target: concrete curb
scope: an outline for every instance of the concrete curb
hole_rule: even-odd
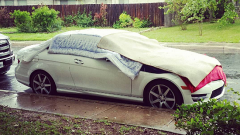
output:
[[[228,46],[206,46],[190,45],[170,45],[166,44],[163,46],[169,47],[185,50],[201,53],[240,53],[240,48]]]
[[[240,53],[240,43],[174,43],[160,42],[161,45],[168,47],[176,48],[180,49],[187,50],[195,52],[204,53]]]

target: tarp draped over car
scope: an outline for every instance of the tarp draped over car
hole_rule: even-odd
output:
[[[97,45],[103,36],[115,33],[120,31],[112,30],[102,30],[100,33],[98,30],[94,29],[88,29],[84,30],[76,31],[71,31],[60,34],[56,36],[52,39],[52,43],[50,44],[48,52],[50,53],[54,53],[65,54],[82,56],[92,58],[98,59],[101,58],[106,58],[109,60],[116,66],[125,74],[133,80],[138,74],[142,66],[142,64],[138,62],[129,59],[115,52],[103,49],[97,47]]]
[[[202,80],[214,69],[216,65],[221,65],[219,61],[215,58],[200,54],[188,51],[177,49],[165,47],[159,44],[157,41],[145,38],[141,35],[136,33],[130,32],[118,32],[120,33],[115,33],[104,36],[99,43],[98,47],[108,50],[116,52],[128,58],[141,63],[171,72],[187,78],[196,88]]]

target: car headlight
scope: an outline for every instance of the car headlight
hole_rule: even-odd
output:
[[[9,54],[12,55],[13,53],[10,42],[8,39],[0,39],[0,45],[4,45],[2,46],[3,48],[1,49],[5,49],[3,50],[8,49],[9,50]]]
[[[8,43],[8,42],[5,38],[4,40],[0,40],[0,45],[2,45]]]

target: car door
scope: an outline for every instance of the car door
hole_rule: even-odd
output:
[[[104,93],[118,94],[125,95],[131,95],[131,79],[123,73],[113,64],[105,59],[95,59],[84,57],[76,56],[72,56],[70,60],[72,63],[70,66],[70,72],[72,76],[77,90],[84,91],[90,91]]]
[[[41,67],[46,71],[54,78],[57,88],[63,90],[75,90],[75,86],[70,72],[70,66],[69,68],[70,63],[69,59],[69,55],[57,54],[49,54],[46,50],[38,54],[38,58],[42,61]]]

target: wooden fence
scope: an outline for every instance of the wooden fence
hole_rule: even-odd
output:
[[[145,3],[143,4],[107,4],[107,15],[108,25],[111,26],[118,20],[120,14],[124,11],[126,11],[130,16],[134,18],[137,17],[142,19],[147,18],[151,21],[153,26],[163,26],[164,24],[164,10],[157,7],[162,6],[166,3]],[[79,10],[82,14],[83,13],[85,9],[86,13],[90,13],[91,11],[93,18],[95,13],[99,13],[100,11],[100,4],[87,4],[85,5],[48,5],[49,8],[52,8],[60,12],[59,17],[63,18],[67,15],[75,15]],[[33,6],[0,6],[0,8],[5,7],[6,7],[8,12],[14,12],[14,10],[18,10],[32,12],[32,8]],[[37,8],[37,6],[34,6],[35,7]],[[11,22],[13,21],[12,19]]]

